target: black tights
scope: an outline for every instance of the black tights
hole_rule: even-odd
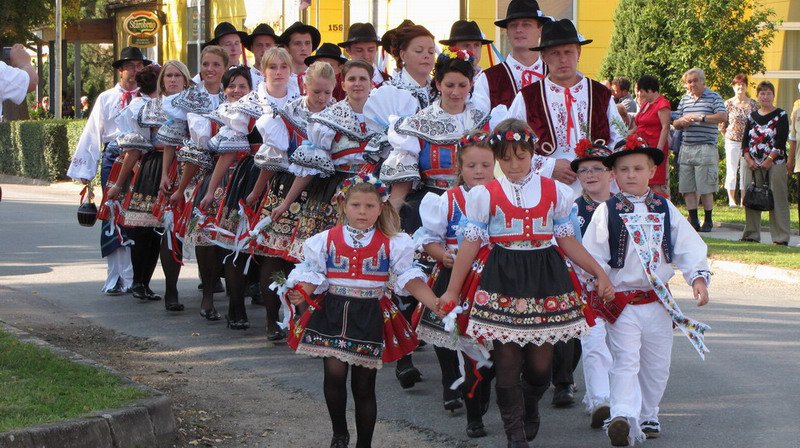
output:
[[[265,303],[266,309],[266,326],[267,332],[272,332],[278,329],[277,324],[279,317],[279,312],[281,304],[276,292],[270,289],[269,286],[273,281],[273,274],[278,271],[282,271],[285,278],[293,268],[293,264],[281,258],[273,257],[258,257],[256,261],[259,263],[259,291],[262,299]]]
[[[494,341],[493,359],[496,367],[496,387],[514,387],[520,385],[520,375],[529,386],[536,392],[542,391],[538,395],[543,394],[550,385],[550,381],[554,346],[550,344],[544,344],[540,346],[533,344],[526,344],[523,348],[515,343],[502,343]]]
[[[214,307],[213,299],[214,289],[214,285],[219,277],[221,264],[221,252],[218,246],[196,246],[195,251],[201,282],[203,286],[203,296],[201,304],[201,309],[208,310]]]
[[[448,348],[433,346],[439,363],[442,375],[443,395],[444,400],[452,399],[460,396],[461,392],[458,390],[452,390],[451,385],[460,378],[459,364],[457,352]]]
[[[131,247],[131,261],[133,269],[133,280],[134,284],[139,283],[148,288],[158,261],[160,248],[160,240],[161,236],[151,227],[128,227],[126,229],[127,235],[135,242]]]
[[[247,316],[244,301],[244,294],[246,286],[245,282],[246,276],[244,270],[247,263],[247,259],[250,255],[246,253],[241,254],[236,258],[231,251],[223,251],[224,263],[224,273],[226,286],[229,294],[229,307],[228,316],[231,321],[236,321],[247,320]],[[203,281],[205,286],[205,279]]]
[[[359,366],[353,365],[351,375],[351,389],[355,405],[357,439],[356,448],[370,448],[377,416],[377,406],[375,388],[377,370]],[[350,365],[338,359],[329,357],[324,359],[324,394],[330,417],[334,435],[342,435],[349,434],[347,427],[346,414],[347,392],[346,383],[349,366]]]
[[[182,259],[182,243],[176,240],[172,243],[177,245],[173,258],[173,251],[169,249],[167,237],[166,235],[161,238],[160,255],[161,266],[165,276],[165,282],[166,286],[164,298],[166,303],[174,303],[178,302],[178,294],[177,283],[181,268],[180,260]]]

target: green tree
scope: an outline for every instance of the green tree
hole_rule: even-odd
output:
[[[725,97],[731,96],[730,80],[738,73],[764,73],[764,50],[773,40],[777,25],[773,20],[775,12],[752,0],[620,0],[614,16],[614,30],[608,52],[600,68],[600,74],[608,79],[618,76],[625,76],[634,81],[646,73],[660,79],[662,93],[674,103],[685,93],[681,83],[681,75],[690,68],[697,67],[705,71],[707,85]]]

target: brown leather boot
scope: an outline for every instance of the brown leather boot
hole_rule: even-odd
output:
[[[525,437],[524,420],[524,401],[522,391],[519,386],[503,387],[496,387],[497,397],[497,401],[507,438],[509,448],[525,448],[529,447]]]

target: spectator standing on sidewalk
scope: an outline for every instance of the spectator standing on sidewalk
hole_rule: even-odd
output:
[[[727,111],[720,95],[706,87],[704,71],[698,68],[693,68],[684,73],[682,81],[687,92],[680,101],[676,118],[673,123],[674,127],[683,131],[679,163],[679,192],[684,195],[691,225],[699,232],[710,232],[713,227],[712,214],[714,194],[719,189],[719,182],[717,140],[719,133],[718,124],[727,120]],[[705,211],[702,227],[699,222],[698,208],[701,202]]]
[[[754,181],[759,185],[765,185],[773,192],[774,208],[769,212],[770,234],[774,244],[787,246],[790,238],[790,220],[788,196],[788,176],[786,162],[786,143],[789,131],[789,121],[786,112],[773,104],[775,95],[774,85],[768,81],[762,81],[757,87],[757,96],[760,108],[749,115],[743,135],[742,148],[747,168],[744,173],[744,184],[748,185]],[[760,241],[761,212],[745,206],[746,220],[742,241]]]
[[[729,207],[734,207],[741,203],[741,198],[738,203],[735,196],[737,175],[738,173],[740,178],[740,195],[744,193],[745,186],[744,181],[744,171],[747,167],[742,164],[742,140],[745,126],[751,113],[759,108],[758,103],[747,95],[748,77],[742,73],[733,77],[732,84],[735,96],[725,101],[725,105],[728,115],[728,119],[720,124],[720,132],[724,134],[726,165],[726,174],[724,184],[728,194]]]

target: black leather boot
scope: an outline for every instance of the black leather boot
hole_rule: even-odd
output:
[[[507,438],[509,448],[525,448],[529,447],[525,437],[524,420],[524,399],[519,386],[509,387],[500,387],[496,387],[497,397],[497,401]]]

